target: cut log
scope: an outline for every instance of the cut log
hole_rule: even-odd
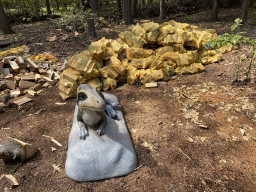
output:
[[[43,86],[39,83],[37,83],[37,84],[30,88],[30,90],[35,91],[37,91]]]
[[[13,104],[19,105],[19,106],[28,102],[32,101],[32,99],[27,97],[23,97],[18,99],[12,102],[15,103]]]
[[[12,60],[16,59],[16,56],[8,56],[3,58],[4,62],[4,64],[8,64],[10,60]]]
[[[6,47],[17,42],[18,41],[8,40],[10,41],[6,41],[0,42],[0,48]]]
[[[46,70],[45,70],[41,68],[38,69],[40,70],[38,70],[40,74],[44,75],[47,74]]]
[[[3,66],[0,66],[0,78],[3,78],[4,77],[3,70]]]
[[[35,75],[31,74],[27,75],[25,75],[21,76],[21,80],[31,81],[35,81]]]
[[[9,60],[9,63],[10,65],[13,70],[14,71],[16,72],[20,69],[19,68],[18,64],[14,61]]]
[[[19,55],[16,59],[16,61],[20,64],[25,64],[25,63],[24,59],[20,56]]]
[[[3,76],[5,77],[9,75],[10,75],[10,71],[9,68],[3,68]]]
[[[19,82],[19,88],[24,89],[33,87],[35,84],[36,83],[28,81],[22,80]]]
[[[5,86],[9,88],[10,89],[14,90],[16,86],[14,81],[10,80],[7,80],[6,78],[5,82]]]
[[[31,66],[33,67],[31,68],[38,69],[39,68],[38,65],[37,65],[32,61],[29,59],[27,59],[27,63]]]

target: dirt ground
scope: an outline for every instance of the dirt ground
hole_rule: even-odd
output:
[[[249,50],[241,46],[240,51],[234,51],[224,54],[222,62],[206,65],[207,72],[192,75],[174,76],[169,82],[159,82],[158,88],[146,88],[142,85],[136,86],[125,84],[107,92],[116,95],[120,101],[126,122],[138,158],[138,168],[127,176],[92,182],[77,182],[68,178],[65,173],[65,163],[68,144],[68,139],[71,128],[75,104],[75,99],[63,101],[59,95],[57,86],[49,88],[19,109],[13,104],[0,115],[0,144],[7,136],[13,137],[34,145],[40,150],[33,158],[25,162],[18,161],[9,163],[0,162],[0,174],[12,174],[20,184],[16,189],[10,189],[10,185],[4,180],[0,180],[0,191],[156,191],[233,191],[256,191],[256,118],[255,109],[256,105],[255,74],[256,70],[253,68],[251,72],[251,82],[246,84],[233,84],[238,67],[238,53],[247,54]],[[35,55],[39,53],[48,52],[59,58],[61,62],[76,53],[87,48],[89,41],[85,33],[75,37],[73,33],[67,33],[50,26],[52,21],[46,21],[36,24],[30,24],[14,26],[14,30],[21,34],[18,38],[21,41],[10,47],[15,47],[26,43],[30,48],[30,54]],[[237,12],[237,8],[220,13],[220,22],[213,23],[205,22],[209,12],[198,13],[190,22],[183,18],[177,18],[176,21],[192,23],[205,28],[217,28],[220,34],[230,29],[235,17],[230,18],[224,14]],[[125,30],[131,26],[117,25],[97,31],[99,37],[116,38],[119,31]],[[57,33],[58,39],[68,36],[66,40],[51,43],[44,40],[45,36]],[[245,61],[239,69],[239,78],[243,80],[250,61]],[[48,138],[42,135],[52,136],[64,146],[59,147]],[[255,32],[253,26],[246,30],[249,36]],[[53,164],[60,166],[61,172],[54,171]],[[9,35],[0,36],[3,39],[14,37]],[[56,151],[52,151],[52,147],[56,148]],[[58,102],[65,105],[57,105]],[[29,33],[24,32],[25,28]],[[39,114],[34,114],[40,110]]]

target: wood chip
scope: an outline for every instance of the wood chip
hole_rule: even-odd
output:
[[[18,89],[16,90],[11,90],[10,92],[10,96],[15,98],[21,95],[22,95],[22,91]]]
[[[57,103],[59,102],[55,103],[57,105],[66,105],[66,103]]]
[[[54,171],[52,172],[59,171],[57,172],[62,172],[61,167],[60,169],[60,164],[58,165],[53,164],[52,167],[53,165]]]
[[[49,85],[49,83],[47,82],[42,85],[43,88],[47,88]]]
[[[153,88],[158,87],[158,86],[157,82],[152,82],[154,83],[146,83],[145,86],[147,88]]]
[[[28,90],[28,94],[32,96],[37,96],[38,95],[37,92],[36,92],[32,90]]]
[[[15,188],[15,187],[19,186],[19,184],[14,176],[13,176],[9,174],[4,174],[0,177],[0,181],[1,179],[5,179],[9,184],[10,182],[11,188]]]
[[[46,37],[46,40],[52,42],[54,42],[58,40],[56,36],[52,36],[54,37]]]
[[[51,149],[53,152],[57,150],[56,148],[52,147],[51,148]]]
[[[39,81],[41,79],[41,75],[39,74],[35,74],[35,81]]]
[[[52,142],[53,142],[59,146],[61,147],[63,145],[61,144],[52,137],[50,136],[44,135],[42,136],[50,138]]]

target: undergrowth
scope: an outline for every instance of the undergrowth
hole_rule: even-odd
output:
[[[250,81],[249,76],[252,66],[256,67],[256,64],[254,64],[254,59],[256,56],[256,39],[254,38],[250,40],[250,38],[244,36],[245,32],[241,31],[240,30],[240,26],[242,26],[242,19],[239,18],[235,19],[234,23],[231,27],[231,31],[237,32],[233,34],[226,33],[222,35],[220,35],[216,38],[213,40],[206,42],[205,46],[209,48],[218,49],[225,45],[228,47],[231,45],[238,47],[242,44],[246,46],[250,46],[250,49],[253,50],[253,54],[250,59],[249,57],[250,62],[246,73],[246,77],[244,81],[246,83]],[[238,49],[239,54],[239,58],[238,63],[236,74],[236,78],[233,82],[233,83],[237,83],[241,82],[239,79],[239,71],[241,63],[247,61],[248,59],[243,56]]]

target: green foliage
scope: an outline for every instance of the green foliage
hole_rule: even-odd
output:
[[[235,22],[231,27],[231,31],[233,31],[238,28],[238,27],[242,25],[241,22],[242,24],[242,19],[238,18],[234,20],[236,21]]]
[[[86,22],[86,15],[82,12],[69,12],[64,16],[56,23],[58,27],[59,27],[64,30],[69,32],[76,31],[81,33],[82,32],[86,31],[87,27]]]
[[[246,43],[249,39],[250,38],[247,38],[242,35],[240,35],[244,33],[245,32],[239,32],[236,34],[232,34],[226,33],[222,35],[220,35],[215,39],[212,41],[208,41],[209,44],[211,48],[218,49],[224,45],[229,46],[232,44],[233,45],[238,46],[242,43]]]
[[[243,44],[247,46],[250,45],[252,50],[254,51],[254,53],[253,57],[256,57],[256,39],[253,39],[251,40],[243,35],[245,32],[241,32],[239,30],[236,34],[232,34],[226,33],[222,35],[220,35],[216,38],[215,39],[204,44],[204,47],[210,48],[217,49],[221,48],[223,45],[230,46],[231,44],[235,46],[240,46],[238,45]],[[237,18],[236,20],[235,18],[235,22],[231,27],[231,31],[237,30],[242,24],[242,19]]]

